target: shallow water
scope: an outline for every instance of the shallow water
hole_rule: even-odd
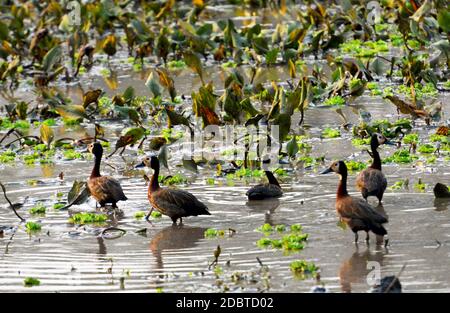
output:
[[[409,178],[409,189],[398,191],[386,190],[383,210],[389,215],[388,231],[391,245],[386,249],[376,243],[373,234],[369,245],[365,244],[361,233],[359,245],[354,245],[352,232],[338,227],[334,206],[337,175],[318,175],[326,164],[310,170],[298,167],[281,181],[285,196],[277,200],[248,203],[244,192],[258,180],[248,183],[236,181],[231,187],[224,180],[213,186],[206,184],[205,178],[214,177],[214,169],[201,169],[199,174],[186,173],[191,184],[179,187],[191,192],[208,206],[212,215],[186,218],[182,227],[173,227],[169,218],[154,220],[152,225],[134,218],[135,212],[148,210],[149,205],[142,173],[131,170],[140,158],[135,149],[127,149],[122,158],[116,155],[103,163],[102,171],[119,179],[129,200],[118,204],[124,214],[108,224],[128,231],[122,238],[105,239],[98,235],[104,227],[75,226],[67,221],[73,211],[95,211],[94,201],[62,211],[53,210],[57,192],[67,193],[75,179],[87,179],[93,162],[86,160],[67,161],[59,160],[54,164],[29,166],[15,165],[0,165],[0,180],[4,183],[13,202],[25,202],[19,212],[24,218],[42,221],[43,230],[30,236],[2,199],[0,209],[0,226],[4,233],[0,237],[0,292],[33,291],[63,292],[70,291],[164,292],[243,291],[306,292],[319,283],[314,279],[296,280],[288,267],[293,260],[302,259],[315,262],[320,268],[320,283],[333,292],[365,292],[369,290],[367,261],[379,262],[382,276],[396,274],[407,264],[400,278],[405,292],[450,292],[450,201],[435,202],[431,187],[439,181],[450,185],[450,172],[447,161],[440,157],[433,165],[417,162],[412,165],[384,165],[389,186],[400,179]],[[352,134],[342,130],[342,138],[320,140],[320,133],[325,126],[337,128],[343,121],[333,108],[309,108],[305,116],[306,132],[312,139],[307,141],[313,145],[311,156],[326,156],[326,163],[333,159],[351,159],[367,161],[370,156],[351,145]],[[112,84],[99,74],[101,68],[93,68],[90,75],[78,83],[58,87],[76,103],[80,103],[83,91],[101,87],[109,97],[123,91],[129,86],[135,87],[137,95],[150,95],[144,84],[149,71],[131,72],[128,64],[113,64],[117,84]],[[299,223],[310,236],[304,251],[287,255],[280,251],[258,248],[255,242],[264,236],[254,230],[265,223],[290,225]],[[374,119],[385,118],[395,120],[398,116],[393,105],[378,98],[363,96],[350,106],[341,109],[350,123],[358,124],[358,107],[370,112]],[[208,10],[208,18],[231,16],[244,25],[253,21],[271,24],[283,17],[260,14],[256,17],[251,11],[237,12],[227,5]],[[178,94],[188,95],[200,86],[199,78],[186,69],[173,73]],[[259,78],[262,82],[284,81],[289,77],[285,67],[273,67],[265,70]],[[206,81],[213,81],[217,91],[224,87],[225,71],[211,64],[206,71]],[[70,136],[78,138],[94,132],[91,124],[57,132],[57,138]],[[217,245],[221,246],[220,266],[224,272],[218,276],[208,268]],[[45,217],[31,216],[27,211],[40,200],[48,207]],[[176,145],[169,148],[171,174],[180,171]],[[108,138],[114,143],[124,126],[117,122],[108,124]],[[208,228],[222,229],[227,231],[223,238],[206,239],[203,232]],[[428,127],[416,120],[416,130],[424,137],[435,131],[435,126]],[[42,282],[40,286],[29,288],[22,286],[25,277],[36,277]],[[31,88],[24,87],[14,93],[16,97],[29,100]],[[444,120],[450,113],[448,94],[440,94],[444,107]],[[417,191],[413,187],[420,177],[427,185],[426,193]],[[349,176],[350,193],[358,197],[354,184],[356,173]],[[266,280],[256,257],[269,268],[270,279]],[[396,147],[381,147],[382,157],[392,154]],[[244,279],[232,281],[232,275],[237,272],[244,273]],[[27,185],[28,180],[38,180],[36,185]],[[64,176],[63,182],[57,177],[62,171]],[[9,101],[1,97],[0,106]],[[234,229],[235,233],[231,237],[227,229]],[[145,235],[136,232],[145,228]],[[242,71],[250,74],[248,66]],[[293,124],[300,118],[296,114]],[[162,174],[169,175],[164,168]]]
[[[269,267],[269,291],[308,291],[317,284],[314,279],[296,280],[289,269],[290,262],[296,259],[314,261],[321,269],[321,282],[332,292],[366,292],[370,287],[366,281],[368,272],[367,261],[380,262],[382,276],[396,274],[406,264],[401,280],[405,291],[450,292],[450,275],[448,270],[450,225],[449,202],[435,203],[431,189],[436,181],[449,183],[450,172],[446,162],[440,161],[431,166],[391,165],[383,166],[390,185],[402,178],[410,178],[409,190],[385,192],[384,209],[390,220],[388,226],[390,245],[387,249],[376,244],[373,235],[368,247],[361,238],[358,247],[353,242],[353,234],[338,227],[334,206],[335,194],[338,178],[334,175],[319,175],[316,170],[298,170],[283,180],[284,197],[274,201],[247,203],[245,192],[249,186],[237,181],[233,187],[226,184],[212,186],[205,183],[205,178],[214,176],[213,171],[206,168],[197,175],[186,173],[190,180],[191,185],[179,187],[190,191],[207,204],[212,215],[184,219],[184,227],[172,227],[170,219],[164,217],[150,224],[134,218],[134,212],[148,210],[145,183],[140,174],[130,170],[138,158],[130,148],[122,157],[116,155],[105,162],[115,166],[116,170],[103,164],[103,173],[113,175],[120,179],[129,201],[118,203],[125,215],[110,223],[127,231],[126,235],[118,239],[108,240],[97,236],[102,228],[91,226],[77,227],[67,222],[71,211],[94,211],[94,202],[72,207],[69,212],[52,210],[56,192],[67,193],[74,179],[87,178],[92,161],[59,161],[52,165],[37,165],[33,167],[3,166],[1,170],[2,178],[12,202],[26,202],[19,212],[29,219],[28,209],[40,200],[49,208],[45,217],[41,217],[43,231],[29,237],[21,224],[11,241],[12,230],[6,228],[0,242],[0,291],[158,291],[221,291],[226,284],[230,291],[256,291],[267,290],[261,275],[235,283],[231,281],[231,273],[259,271],[260,267],[256,257]],[[254,230],[265,223],[291,225],[299,222],[310,236],[306,248],[298,253],[284,256],[282,251],[260,249],[255,242],[263,236]],[[343,133],[343,139],[314,140],[312,155],[318,156],[327,153],[327,160],[338,158],[354,158],[368,161],[368,155],[350,145],[350,134]],[[314,139],[324,123],[335,127],[342,122],[334,110],[313,108],[306,113],[306,124],[313,126],[308,131]],[[374,118],[382,118],[389,109],[388,118],[396,119],[395,110],[383,103],[364,103],[369,98],[361,97],[358,102],[370,110]],[[18,220],[4,204],[0,210],[0,226],[18,226]],[[207,266],[213,261],[213,252],[218,244],[223,250],[218,263],[224,269],[219,279]],[[231,238],[227,232],[223,238],[205,239],[203,233],[208,228],[233,229],[237,232]],[[39,278],[42,285],[32,288],[23,287],[23,279],[29,276]],[[412,187],[419,177],[428,185],[426,193],[420,193]],[[356,122],[358,118],[349,106],[343,110],[349,120]],[[349,176],[350,192],[356,196],[354,185],[355,173]],[[382,147],[382,157],[393,153],[395,147]],[[27,185],[26,181],[32,179],[40,181],[34,186]],[[59,172],[64,172],[64,182],[57,179]],[[136,234],[142,228],[147,228],[146,235]],[[120,278],[124,276],[124,290],[120,286]],[[172,172],[180,171],[171,164]]]

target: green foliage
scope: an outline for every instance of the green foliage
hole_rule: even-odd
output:
[[[102,224],[106,223],[107,219],[107,215],[105,214],[100,214],[84,212],[80,212],[73,215],[69,218],[69,222],[74,224],[78,224],[82,225],[87,224]]]
[[[322,137],[325,138],[335,138],[340,137],[341,133],[340,134],[340,130],[336,129],[328,128],[327,126],[322,132]]]
[[[325,100],[324,105],[329,106],[342,106],[346,104],[346,102],[344,98],[340,96],[334,96]]]
[[[30,214],[45,214],[46,212],[46,207],[41,203],[37,203],[36,205],[29,210]]]
[[[39,286],[40,284],[40,280],[36,278],[30,277],[28,277],[24,279],[24,286],[26,287]]]
[[[290,268],[295,277],[299,279],[303,280],[309,277],[313,277],[314,278],[317,276],[319,269],[313,262],[308,262],[304,260],[297,260],[290,263]]]
[[[27,232],[31,233],[36,232],[41,230],[41,224],[32,221],[28,221],[25,225]]]
[[[210,238],[223,237],[225,235],[225,231],[223,230],[219,230],[212,228],[208,228],[210,229],[205,230],[204,235],[205,238]]]

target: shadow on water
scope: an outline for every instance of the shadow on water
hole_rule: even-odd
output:
[[[443,211],[447,210],[450,204],[450,198],[435,198],[434,202],[434,206],[436,211]]]
[[[374,261],[379,263],[380,268],[382,267],[385,254],[387,254],[387,250],[382,249],[377,251],[371,252],[369,247],[365,248],[364,252],[360,252],[358,244],[356,246],[356,250],[351,257],[343,261],[340,266],[339,273],[341,289],[343,292],[350,293],[352,290],[352,284],[367,284],[367,280],[368,274],[374,269],[370,266],[368,266],[368,262]],[[377,246],[378,249],[381,246]]]
[[[191,248],[196,247],[199,241],[204,238],[204,233],[208,228],[195,227],[191,227],[182,225],[173,225],[163,229],[155,235],[150,243],[150,249],[153,255],[156,259],[156,269],[163,270],[164,264],[162,255],[164,250],[170,250],[187,249]]]
[[[251,213],[264,213],[265,216],[264,223],[273,224],[272,218],[272,214],[274,214],[276,209],[280,206],[280,202],[278,198],[272,198],[274,199],[258,200],[254,200],[248,201],[247,200],[246,205],[249,209],[250,214]]]

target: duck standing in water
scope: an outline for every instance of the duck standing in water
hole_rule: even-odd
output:
[[[259,184],[249,189],[246,193],[248,200],[262,200],[270,198],[277,198],[282,196],[283,192],[277,180],[271,171],[265,168],[265,173],[268,179],[268,183]],[[266,165],[263,160],[263,166],[267,166]]]
[[[211,215],[208,210],[207,206],[201,202],[193,195],[185,190],[168,188],[161,188],[158,181],[160,166],[159,159],[155,156],[144,158],[143,162],[135,167],[137,168],[146,166],[152,168],[154,172],[151,178],[148,189],[148,198],[152,208],[147,216],[148,219],[154,208],[162,214],[170,217],[175,225],[180,218],[180,224],[182,224],[182,217],[205,215]]]
[[[123,201],[128,200],[124,193],[120,184],[117,180],[109,176],[102,176],[100,173],[100,168],[101,160],[103,153],[103,148],[99,142],[94,142],[88,146],[88,151],[95,155],[95,163],[93,168],[87,185],[89,190],[91,194],[103,208],[107,203],[111,203],[113,208],[117,208],[117,202],[123,200]]]
[[[358,231],[365,231],[367,235],[366,240],[367,244],[369,241],[369,231],[371,231],[377,235],[384,236],[388,234],[382,224],[387,223],[388,219],[379,213],[364,200],[355,198],[349,195],[347,191],[347,177],[348,173],[346,164],[342,161],[335,161],[329,168],[321,173],[324,174],[334,172],[340,175],[340,180],[337,191],[336,210],[342,221],[346,223],[355,234],[355,243],[358,243]],[[388,243],[388,238],[386,236],[385,243],[386,247]]]
[[[386,178],[381,169],[381,159],[377,149],[381,144],[394,144],[389,141],[383,135],[378,133],[374,133],[371,137],[371,142],[370,142],[372,153],[373,161],[371,165],[366,169],[360,172],[356,180],[356,187],[361,191],[363,198],[367,201],[368,196],[376,196],[381,204],[382,198],[387,186],[387,182]]]

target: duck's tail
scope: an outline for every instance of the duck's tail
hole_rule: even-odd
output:
[[[384,236],[388,234],[387,230],[380,224],[372,224],[370,228],[371,231],[375,234],[382,236]]]

